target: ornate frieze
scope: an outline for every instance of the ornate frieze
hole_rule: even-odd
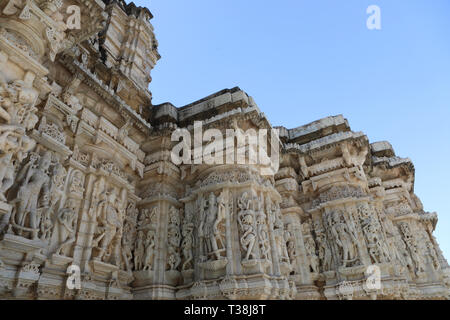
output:
[[[229,129],[273,129],[252,98],[239,88],[226,89],[179,109],[169,103],[154,107],[147,87],[151,80],[150,72],[160,57],[149,10],[122,1],[68,0],[6,0],[0,6],[0,205],[0,298],[45,299],[363,299],[449,298],[450,268],[433,234],[438,215],[426,212],[414,190],[414,166],[410,160],[398,157],[388,142],[369,143],[368,137],[360,132],[353,132],[344,116],[329,117],[294,129],[282,128],[271,149],[280,148],[279,169],[264,176],[261,165],[250,163],[175,164],[172,159],[174,143],[170,136],[179,129],[195,132],[194,121],[201,121],[205,128],[222,133]],[[67,287],[69,269],[79,276],[78,288]]]

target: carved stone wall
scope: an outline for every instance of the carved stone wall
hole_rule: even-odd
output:
[[[194,131],[194,121],[202,121],[203,127],[224,134],[229,128],[273,129],[252,98],[238,88],[224,90],[179,109],[170,104],[152,105],[148,85],[151,80],[150,72],[160,57],[149,10],[118,0],[7,0],[0,4],[0,298],[33,299],[416,299],[449,299],[450,269],[433,234],[438,215],[426,212],[414,191],[414,167],[410,160],[397,157],[388,141],[371,143],[362,132],[353,132],[342,116],[329,117],[294,129],[279,127],[280,167],[272,175],[262,175],[259,164],[175,164],[170,157],[176,142],[171,141],[171,134],[179,127]],[[79,267],[80,287],[67,286],[69,266]],[[68,28],[70,6],[80,9],[80,28]],[[373,265],[379,270],[380,288],[367,287]]]

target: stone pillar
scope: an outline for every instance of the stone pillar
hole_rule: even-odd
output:
[[[296,296],[299,299],[308,299],[317,298],[319,294],[314,283],[316,279],[310,272],[309,267],[309,259],[307,256],[304,237],[302,229],[302,220],[305,220],[307,217],[302,208],[296,200],[301,197],[298,181],[299,177],[294,168],[289,166],[281,168],[275,176],[277,190],[282,195],[281,210],[283,217],[284,226],[290,261],[292,266],[290,271],[282,273],[295,283],[297,293]],[[288,156],[284,155],[284,161],[288,161]]]
[[[183,284],[182,271],[181,243],[182,239],[182,224],[184,217],[184,204],[178,200],[183,189],[180,183],[180,169],[175,166],[166,155],[170,155],[171,141],[161,135],[146,145],[147,151],[162,157],[157,156],[147,160],[143,178],[138,187],[142,200],[138,203],[141,216],[146,215],[149,220],[143,217],[141,226],[138,222],[138,236],[140,231],[145,231],[142,240],[137,239],[136,249],[139,245],[139,241],[144,241],[148,244],[152,241],[147,238],[151,235],[150,230],[154,233],[154,256],[153,263],[142,270],[136,269],[134,273],[135,279],[134,283],[136,296],[145,299],[171,299],[175,298],[176,287]],[[145,260],[146,252],[144,252],[143,259]],[[148,246],[144,250],[148,250]]]

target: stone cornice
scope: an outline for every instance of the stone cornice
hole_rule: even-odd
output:
[[[62,61],[68,69],[75,74],[80,72],[84,75],[83,82],[84,82],[103,98],[112,105],[118,107],[118,111],[122,116],[127,115],[134,119],[137,127],[145,133],[149,134],[152,130],[152,125],[145,120],[135,111],[121,99],[115,94],[114,90],[110,88],[105,84],[96,76],[82,64],[77,61],[73,60],[70,56],[66,56]]]

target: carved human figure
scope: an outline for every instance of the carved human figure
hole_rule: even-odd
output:
[[[192,269],[193,253],[193,249],[194,241],[193,236],[194,224],[192,221],[193,217],[191,211],[186,211],[186,214],[182,228],[182,235],[183,239],[181,245],[182,252],[184,260],[182,267],[183,271]]]
[[[91,205],[90,203],[89,214],[90,218],[94,221],[97,219],[100,213],[100,209],[99,206],[101,201],[104,201],[105,193],[105,179],[101,176],[94,184],[92,192]]]
[[[24,128],[18,125],[9,125],[5,124],[0,126],[0,150],[5,153],[12,153],[19,150],[21,147],[22,141],[21,137],[24,137],[25,132]]]
[[[31,82],[31,79],[25,80],[17,80],[7,84],[2,77],[0,80],[0,118],[8,124],[19,125],[25,130],[31,130],[36,124],[39,118],[34,114],[37,110],[34,106],[37,96],[37,92],[32,88],[31,88],[27,82]]]
[[[175,228],[171,228],[168,235],[169,239],[168,252],[167,257],[167,266],[168,270],[176,270],[180,264],[181,262],[181,258],[179,252],[178,253],[180,234],[179,236],[178,230],[175,230]]]
[[[167,241],[168,246],[167,259],[167,270],[176,270],[181,263],[181,259],[179,251],[181,239],[180,228],[180,211],[172,206],[169,210],[169,219]]]
[[[369,252],[369,254],[371,258],[373,263],[381,263],[383,260],[383,256],[381,251],[379,247],[378,238],[373,227],[374,226],[370,224],[364,227],[363,228],[363,229],[365,233],[368,244],[367,245]]]
[[[5,193],[11,188],[14,183],[14,180],[15,170],[12,159],[12,153],[6,153],[8,154],[0,155],[0,201],[6,201]]]
[[[159,212],[159,208],[160,207],[156,206],[151,209],[143,209],[140,214],[138,220],[137,225],[138,229],[143,229],[156,228]]]
[[[410,272],[414,273],[414,265],[409,252],[405,243],[401,238],[400,234],[399,236],[396,237],[396,241],[395,242],[398,254],[397,258],[402,266],[406,266]]]
[[[419,253],[418,250],[417,246],[411,245],[408,247],[410,248],[411,256],[416,266],[417,273],[420,273],[425,272],[425,269],[422,258]]]
[[[141,212],[138,217],[137,226],[138,229],[143,229],[150,225],[151,224],[150,217],[150,210],[148,209],[142,209]]]
[[[218,205],[217,212],[217,216],[214,223],[213,229],[215,241],[217,243],[218,247],[223,248],[225,247],[224,235],[220,229],[219,228],[220,225],[225,222],[226,217],[228,213],[228,195],[226,191],[222,191],[219,196],[217,200]],[[220,258],[219,256],[218,259]]]
[[[142,270],[143,268],[144,261],[145,247],[145,236],[144,231],[141,230],[137,232],[137,237],[135,245],[134,256],[134,265],[136,270]]]
[[[270,247],[270,242],[268,232],[268,228],[266,222],[266,216],[263,211],[258,211],[256,214],[256,219],[257,231],[260,253],[260,258],[263,259],[269,259]]]
[[[118,211],[118,216],[116,233],[112,240],[111,245],[112,259],[111,263],[112,263],[120,267],[123,264],[122,259],[122,247],[121,247],[124,229],[124,219],[126,216],[126,201],[123,195],[117,199],[116,203],[116,207]]]
[[[426,240],[424,241],[425,243],[426,251],[431,261],[431,264],[435,271],[440,269],[440,266],[439,259],[434,246],[432,242],[428,239],[428,235],[424,230],[424,235]]]
[[[216,225],[218,208],[217,206],[216,199],[215,195],[211,192],[209,196],[208,203],[208,207],[209,211],[206,216],[205,229],[205,234],[210,241],[207,241],[208,253],[214,253],[218,250],[217,241],[215,234],[215,229]]]
[[[244,260],[257,259],[257,255],[254,251],[254,247],[256,239],[256,233],[253,225],[254,221],[253,215],[252,211],[240,211],[239,216],[239,222],[241,227],[242,233],[242,237],[241,235],[240,242],[242,247],[246,252]]]
[[[56,254],[66,256],[68,257],[71,246],[76,240],[75,234],[76,228],[76,218],[77,214],[76,209],[76,205],[73,200],[70,200],[67,208],[64,208],[59,211],[57,217],[58,240],[59,246],[57,250],[56,249]]]
[[[383,239],[381,239],[381,232],[376,226],[372,223],[363,227],[364,232],[366,236],[368,243],[369,253],[374,263],[383,263],[389,261],[390,257],[389,251]]]
[[[355,261],[357,258],[357,251],[356,244],[357,240],[353,233],[349,229],[345,222],[342,222],[340,214],[335,211],[330,214],[331,230],[334,238],[341,252],[342,266],[345,267],[350,263]]]
[[[25,166],[19,174],[17,179],[20,184],[19,190],[17,194],[17,201],[18,205],[17,208],[16,223],[20,226],[25,227],[25,219],[28,213],[30,218],[30,227],[33,229],[37,229],[39,223],[37,213],[38,199],[39,201],[40,195],[44,200],[43,207],[49,207],[45,200],[48,196],[50,179],[47,173],[51,163],[51,152],[45,152],[43,156],[40,158],[38,166],[34,167],[32,162]],[[33,231],[33,238],[37,238],[37,233]]]
[[[238,206],[241,211],[244,210],[250,210],[251,201],[250,200],[247,192],[244,192],[240,198],[238,200]]]
[[[384,211],[380,211],[380,217],[382,220],[382,221],[386,235],[387,237],[391,237],[395,236],[398,232],[397,228],[394,225],[392,221],[386,214]]]
[[[15,158],[20,162],[24,159],[26,155],[37,144],[34,140],[25,135],[26,130],[31,130],[36,124],[39,118],[34,114],[37,110],[34,106],[37,96],[37,92],[29,86],[33,79],[31,73],[26,73],[25,80],[17,80],[8,84],[2,75],[0,78],[0,154],[12,153]]]
[[[311,229],[311,220],[306,220],[302,225],[302,233],[303,231],[305,249],[309,262],[310,271],[314,273],[318,273],[319,271],[319,258],[317,257],[316,250],[316,244],[313,238],[312,232]]]
[[[223,211],[221,213],[222,217],[218,217],[218,208],[216,199],[215,194],[211,192],[208,199],[206,208],[204,207],[202,212],[203,216],[200,226],[199,230],[202,240],[203,238],[204,253],[203,251],[204,256],[203,259],[210,260],[218,260],[222,258],[220,254],[218,244],[219,238],[223,246],[223,240],[218,228],[217,228],[223,217]]]
[[[114,238],[121,227],[121,224],[116,206],[116,199],[117,197],[116,192],[116,188],[112,188],[111,191],[103,195],[103,200],[100,201],[99,206],[100,211],[99,222],[99,228],[105,231],[105,235],[100,242],[100,250],[97,259],[104,261],[106,254],[111,255],[113,252],[111,247]]]
[[[58,204],[62,206],[61,200],[62,202],[65,195],[64,190],[64,185],[67,172],[65,168],[59,163],[52,167],[51,173],[50,188],[50,207],[54,209]]]
[[[418,247],[413,234],[408,223],[406,222],[402,222],[399,224],[401,230],[403,234],[403,238],[409,251],[411,255],[411,257],[415,265],[417,274],[425,271],[422,258],[419,253]]]
[[[390,257],[389,249],[387,248],[387,244],[385,243],[380,224],[377,218],[377,211],[371,211],[367,204],[360,204],[357,208],[357,212],[359,213],[359,217],[363,232],[367,241],[367,245],[370,257],[373,263],[383,263],[389,261]]]
[[[383,211],[379,211],[381,221],[385,231],[387,240],[386,248],[390,260],[397,260],[401,265],[406,267],[406,263],[403,256],[403,253],[401,253],[396,240],[400,235],[397,227],[395,226],[390,217],[388,217],[385,210],[381,210]]]
[[[317,231],[316,232],[316,240],[318,248],[318,254],[320,262],[322,266],[322,271],[326,272],[331,270],[332,256],[331,251],[329,247],[327,242],[325,232],[324,234],[323,230],[319,230]]]
[[[44,210],[44,213],[42,217],[41,216],[40,231],[41,235],[40,239],[43,241],[48,241],[50,240],[53,228],[53,224],[52,220],[51,215],[52,210],[49,208]]]
[[[287,224],[287,229],[285,233],[285,237],[288,255],[292,271],[295,275],[296,272],[297,266],[297,260],[298,254],[296,245],[295,238],[291,224]]]
[[[180,211],[173,206],[171,206],[169,210],[169,224],[177,226],[181,225],[180,224]]]
[[[129,224],[134,226],[136,225],[136,221],[139,214],[139,210],[136,208],[136,204],[133,202],[129,202],[129,203],[126,210],[127,214],[127,221],[131,223]]]
[[[207,260],[207,248],[206,243],[207,241],[205,231],[205,223],[207,212],[207,202],[203,196],[204,195],[200,195],[197,201],[197,205],[199,209],[199,214],[198,218],[199,224],[197,231],[199,239],[199,244],[200,258],[203,262]]]
[[[14,96],[16,92],[15,92],[9,88],[9,87],[5,80],[3,76],[1,76],[0,79],[0,119],[3,119],[2,123],[3,122],[7,123],[11,123],[12,118],[11,116],[13,112],[12,108],[13,104],[12,96]]]
[[[145,213],[149,210],[147,209],[142,209],[140,213],[139,213],[137,217],[137,221],[136,223],[137,229],[142,229],[142,228],[145,224],[144,219],[145,221],[147,214]]]
[[[180,231],[178,226],[169,226],[168,233],[168,242],[169,246],[174,246],[172,247],[178,248],[180,244],[180,237],[181,239]]]
[[[312,236],[307,236],[305,240],[305,248],[307,255],[309,259],[310,271],[314,273],[318,273],[319,271],[319,260],[316,254],[315,242]]]
[[[155,239],[156,235],[154,230],[150,230],[147,232],[147,236],[145,242],[145,251],[144,266],[144,270],[152,270],[155,253]]]
[[[169,246],[168,249],[168,256],[167,269],[170,270],[177,270],[177,269],[181,262],[181,259],[179,253],[174,246]]]
[[[280,209],[277,204],[273,203],[271,211],[269,213],[269,217],[272,216],[273,226],[273,230],[275,239],[275,243],[276,247],[279,257],[280,262],[284,262],[289,263],[289,258],[287,250],[286,243],[284,236],[284,224],[282,218]]]
[[[48,198],[41,197],[41,201],[48,203],[48,207],[43,209],[43,214],[41,218],[41,223],[40,227],[41,233],[41,239],[44,241],[48,241],[50,238],[53,230],[54,218],[58,209],[64,204],[63,201],[65,201],[64,187],[64,183],[66,175],[66,171],[62,165],[58,162],[50,168],[50,180],[49,187]]]
[[[129,272],[133,270],[133,259],[132,246],[134,242],[136,227],[136,215],[132,212],[137,210],[132,202],[130,202],[127,208],[124,220],[123,221],[122,233],[120,249],[120,257],[121,255],[120,264],[120,268]]]
[[[135,240],[137,219],[139,212],[134,202],[129,202],[126,211],[123,227],[123,235],[121,241],[121,246],[122,262],[121,268],[129,271],[133,271],[133,255],[132,251]]]
[[[129,225],[125,225],[124,228],[124,234],[122,238],[122,256],[123,262],[127,271],[131,271],[133,268],[133,264],[132,259],[133,261],[133,256],[131,247],[133,242],[132,235],[128,228]]]
[[[81,171],[76,170],[72,175],[70,184],[69,191],[74,193],[83,194],[84,190],[83,183],[84,183],[84,179],[83,175]]]

